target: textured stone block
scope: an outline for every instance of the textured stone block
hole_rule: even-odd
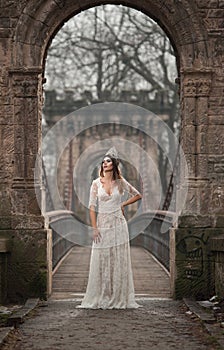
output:
[[[5,184],[1,184],[0,191],[0,210],[1,216],[6,216],[11,215],[11,206],[9,194],[6,188]]]
[[[2,105],[0,111],[0,125],[12,125],[14,123],[13,110],[13,106],[9,105]]]
[[[39,207],[37,208],[36,209],[36,213],[37,212],[36,216],[32,215],[14,215],[16,216],[12,217],[11,224],[11,228],[14,229],[30,229],[32,230],[44,228],[44,220],[42,216],[40,215],[40,211]],[[39,215],[38,217],[37,215],[38,213]]]
[[[24,42],[26,43],[34,46],[41,38],[42,40],[41,36],[43,36],[46,30],[46,26],[47,27],[45,23],[36,21],[36,19],[32,17],[32,18],[27,14],[23,13],[20,17],[20,21],[27,25],[28,27],[32,28],[26,36],[27,37],[24,37],[24,33],[21,26],[20,25],[17,31],[17,40],[20,42]],[[41,31],[40,29],[41,27]],[[39,34],[39,38],[38,36]]]
[[[24,152],[25,134],[25,125],[15,125],[14,128],[14,134],[15,152],[18,153],[23,154]]]
[[[208,139],[207,137],[208,143],[208,153],[213,154],[219,155],[224,153],[224,126],[218,125],[211,125],[208,130]]]
[[[20,73],[22,74],[17,74],[13,75],[12,82],[12,84],[15,96],[18,97],[24,98],[25,97],[36,97],[38,92],[38,77],[32,74],[29,74],[31,75]]]
[[[27,165],[27,166],[26,170],[25,175],[27,179],[35,181],[34,180],[34,173],[36,158],[37,152],[33,154],[26,154],[25,157],[25,162]]]
[[[215,252],[215,293],[220,299],[223,298],[224,290],[224,252],[222,251],[223,252],[217,251],[219,252]]]
[[[0,137],[1,147],[1,151],[0,151],[2,154],[10,156],[10,154],[12,154],[14,150],[14,126],[12,125],[1,125],[1,133]]]
[[[184,85],[183,87],[185,96],[188,97],[194,97],[198,96],[203,97],[209,96],[210,89],[211,85],[211,81],[210,78],[202,75],[189,75],[188,77],[187,75],[184,81]]]
[[[208,206],[210,208],[210,212],[217,215],[223,215],[224,201],[224,192],[223,185],[218,183],[211,185],[211,187],[210,196]]]
[[[182,40],[182,45],[187,44],[191,44],[192,42],[192,37],[189,32],[189,31],[186,30],[186,26],[188,22],[189,24],[189,18],[185,19],[182,19],[174,24],[174,26],[177,32],[180,33],[180,37],[184,40]]]
[[[26,155],[32,155],[36,156],[38,154],[39,144],[39,137],[38,126],[36,122],[36,125],[26,125],[25,132],[25,144],[24,151]],[[34,163],[28,165],[32,165],[33,169],[35,166],[35,160]]]
[[[23,187],[20,189],[16,189],[11,192],[11,196],[12,212],[14,214],[20,215],[21,214],[26,214],[28,209],[27,206],[27,197],[26,192]]]
[[[8,238],[4,238],[0,237],[0,253],[6,253],[10,251],[10,242]]]
[[[218,115],[223,115],[223,108],[222,106],[218,106],[215,104],[209,108],[209,113],[213,115],[215,114]]]
[[[193,177],[191,176],[195,176],[196,162],[196,155],[194,154],[185,154],[185,159],[187,163],[188,171],[188,176]]]
[[[186,215],[182,216],[182,214],[178,219],[178,227],[183,228],[191,227],[192,228],[202,228],[211,227],[213,222],[211,221],[213,221],[211,217],[206,215],[207,216],[197,215]]]
[[[193,63],[194,59],[194,50],[192,46],[192,44],[185,44],[183,47],[183,55],[182,59],[183,61],[183,66],[186,67],[191,67]]]
[[[224,98],[222,94],[221,96],[217,94],[216,96],[210,96],[209,101],[209,103],[211,110],[214,106],[219,107],[223,107],[224,105]]]
[[[183,112],[182,110],[183,125],[188,125],[193,124],[193,125],[195,124],[196,116],[196,101],[194,97],[187,97],[183,102]]]
[[[196,0],[197,6],[200,8],[207,9],[214,8],[218,8],[218,5],[219,1],[217,0]]]
[[[47,285],[47,231],[43,230],[2,230],[0,233],[0,238],[9,240],[10,254],[8,257],[8,272],[7,276],[8,292],[8,298],[12,301],[23,301],[30,296],[46,297]]]
[[[215,264],[214,263],[215,281],[215,294],[219,296],[221,298],[223,297],[224,289],[224,227],[223,225],[222,233],[217,236],[216,236],[211,239],[210,246],[211,250],[213,251]],[[224,224],[224,220],[222,220],[222,224]]]
[[[189,125],[184,128],[185,130],[185,131],[183,135],[182,143],[182,147],[185,153],[195,154],[195,128],[193,125]]]
[[[208,183],[203,185],[198,189],[198,205],[199,211],[201,215],[208,215],[210,218],[211,216],[213,211],[211,207],[210,206],[210,201],[211,189]],[[214,223],[214,218],[213,221]]]
[[[212,238],[210,242],[210,249],[213,251],[218,251],[216,252],[220,251],[224,252],[224,225],[223,228],[223,234],[219,234],[219,235]]]
[[[210,115],[211,116],[208,116],[210,126],[211,125],[224,125],[224,120],[223,115]]]
[[[220,227],[224,228],[224,215],[220,215],[222,216],[217,216],[216,219],[216,227]]]
[[[208,98],[206,97],[198,97],[197,102],[196,108],[197,110],[197,114],[196,121],[197,125],[204,125],[208,124]]]
[[[208,157],[208,173],[213,175],[213,178],[216,175],[224,173],[224,155],[213,155]]]
[[[26,124],[32,126],[34,129],[34,127],[38,127],[39,123],[39,114],[38,107],[39,109],[38,102],[39,104],[38,98],[34,99],[35,98],[26,98],[25,100],[26,112],[24,117],[25,121]]]
[[[212,272],[213,260],[209,246],[209,239],[217,233],[217,230],[206,228],[188,228],[184,229],[177,229],[175,232],[175,248],[176,246],[175,255],[176,268],[175,291],[176,298],[180,298],[189,296],[193,296],[201,300],[214,294],[214,282]]]
[[[204,154],[208,152],[207,147],[207,136],[208,126],[206,125],[198,125],[196,129],[196,153],[199,154]]]
[[[24,99],[20,98],[14,98],[14,121],[15,125],[19,126],[20,125],[24,125],[26,121],[25,118],[25,103]]]
[[[192,188],[189,186],[185,203],[184,208],[184,215],[191,215],[192,213],[196,213],[198,214],[197,194],[197,190],[196,188]],[[180,199],[180,202],[182,202],[182,196]]]
[[[209,9],[207,13],[207,16],[211,18],[217,18],[215,19],[222,18],[223,20],[224,16],[224,10],[223,10],[219,8],[215,8],[213,9]]]
[[[0,217],[0,230],[4,230],[11,229],[11,223],[12,217],[10,216],[4,216]]]
[[[25,182],[20,182],[18,181],[14,187],[13,191],[11,191],[11,198],[12,210],[13,214],[20,215],[28,214],[27,215],[27,217],[24,217],[24,225],[26,225],[30,224],[30,228],[33,228],[32,223],[33,221],[34,228],[39,228],[42,226],[37,226],[36,219],[38,223],[39,219],[40,210],[37,202],[35,189],[32,184],[32,188],[27,188],[29,183]],[[29,216],[30,223],[26,221]],[[13,221],[15,218],[15,216],[13,216]],[[21,219],[22,221],[22,216]]]
[[[41,298],[46,299],[47,293],[47,269],[45,264],[39,264],[38,262],[22,263],[19,261],[15,263],[10,260],[10,264],[8,270],[8,278],[7,282],[8,286],[8,299],[12,302],[24,302],[30,297],[37,297]]]
[[[208,178],[208,162],[207,155],[205,154],[200,154],[200,153],[196,156],[197,168],[197,176],[201,177],[202,178]]]
[[[4,18],[1,17],[0,20],[0,28],[6,28],[10,27],[10,18],[5,17],[7,18],[2,17]]]
[[[15,153],[14,156],[14,176],[15,178],[19,178],[24,179],[25,173],[25,166],[24,153]]]

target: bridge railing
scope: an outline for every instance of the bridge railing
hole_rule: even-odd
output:
[[[52,264],[53,272],[56,267],[60,261],[70,249],[76,245],[75,234],[80,236],[80,232],[83,232],[83,240],[85,237],[85,233],[83,230],[84,224],[76,215],[73,211],[61,210],[49,212],[45,213],[46,222],[47,226],[52,229]],[[84,240],[82,243],[85,244]]]
[[[173,212],[163,211],[149,211],[129,221],[129,228],[130,238],[135,235],[137,226],[139,222],[146,223],[145,228],[139,235],[131,240],[131,244],[136,245],[143,247],[153,254],[168,271],[170,270],[170,253],[169,230],[172,225],[174,214]],[[147,222],[149,223],[147,226]]]
[[[128,222],[131,244],[143,247],[152,253],[161,263],[169,272],[170,249],[169,248],[169,229],[172,225],[174,213],[166,211],[149,211],[133,218]],[[62,211],[54,211],[46,213],[46,216],[48,221],[48,225],[52,230],[53,235],[52,254],[52,259],[53,271],[57,265],[69,250],[77,244],[86,245],[90,245],[92,239],[89,235],[88,230],[88,226],[83,223],[76,215],[73,211],[60,210]],[[137,236],[135,236],[140,224],[146,228]],[[76,220],[74,225],[74,219]]]

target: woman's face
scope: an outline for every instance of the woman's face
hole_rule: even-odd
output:
[[[112,161],[109,157],[105,157],[102,162],[103,170],[105,171],[109,171],[113,169],[113,165]]]

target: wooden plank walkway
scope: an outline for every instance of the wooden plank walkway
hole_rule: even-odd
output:
[[[89,266],[91,248],[76,246],[67,255],[58,268],[53,277],[53,291],[51,297],[53,299],[68,299],[82,296],[85,292],[88,280]],[[168,274],[158,261],[145,249],[141,247],[131,246],[131,255],[134,283],[136,296],[141,297],[170,298],[170,279]]]

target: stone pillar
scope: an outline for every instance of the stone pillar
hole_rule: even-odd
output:
[[[8,107],[11,111],[9,124],[5,125],[4,146],[5,158],[9,164],[8,169],[4,174],[5,182],[5,207],[1,214],[1,220],[5,225],[1,225],[0,236],[8,238],[10,242],[10,253],[8,259],[8,299],[11,301],[23,301],[27,298],[36,296],[45,298],[47,294],[48,278],[48,266],[49,246],[47,250],[48,234],[44,227],[44,219],[41,215],[40,209],[37,202],[34,181],[34,171],[36,158],[41,138],[41,114],[42,84],[41,71],[35,68],[27,69],[10,70],[8,78],[9,80],[9,90],[11,94]]]
[[[214,293],[213,268],[213,258],[210,248],[210,239],[215,235],[222,232],[220,228],[216,229],[214,217],[212,210],[211,198],[213,194],[213,179],[209,177],[208,168],[209,151],[208,146],[209,129],[208,116],[209,98],[212,79],[212,72],[208,70],[193,71],[189,70],[182,72],[182,126],[181,135],[182,145],[189,168],[188,181],[188,192],[185,207],[179,219],[178,228],[171,230],[171,265],[171,278],[174,297],[181,298],[184,296],[191,296],[201,299],[206,298]]]

